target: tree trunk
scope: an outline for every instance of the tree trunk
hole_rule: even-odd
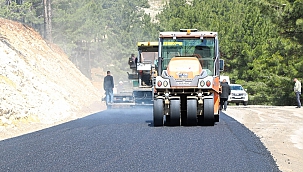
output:
[[[51,15],[52,17],[51,12],[51,0],[43,0],[44,10],[44,38],[50,42],[52,42],[52,30]]]

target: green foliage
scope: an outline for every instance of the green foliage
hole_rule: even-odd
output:
[[[190,3],[184,0],[175,0],[165,5],[163,12],[157,16],[163,30],[177,30],[180,28],[196,28],[200,30],[207,30],[216,31],[219,33],[221,57],[225,60],[226,65],[224,75],[228,75],[237,83],[241,84],[248,89],[250,97],[251,103],[257,104],[278,105],[291,105],[294,99],[292,88],[293,86],[292,77],[300,77],[302,71],[302,53],[296,53],[302,50],[300,42],[302,39],[297,34],[281,37],[281,34],[290,33],[284,31],[298,30],[302,25],[302,21],[300,17],[296,20],[285,13],[275,6],[279,3],[278,2],[274,5],[264,1],[256,1],[246,0],[242,1],[236,0],[218,0],[208,1],[194,0]],[[291,5],[290,11],[297,16],[302,16],[301,3],[295,0],[294,4],[300,5],[300,7]],[[281,22],[277,19],[287,18],[289,20],[286,26],[281,25],[286,21]],[[271,9],[268,13],[263,11],[270,8]]]
[[[12,1],[8,4],[7,0],[0,0],[0,17],[1,17],[12,20],[18,21],[23,23],[27,23],[32,25],[34,24],[38,24],[42,22],[41,17],[40,19],[37,15],[36,17],[36,11],[34,10],[33,3],[31,2],[25,2],[22,4],[18,4],[14,1]]]
[[[157,23],[151,23],[151,16],[144,13],[144,9],[149,7],[148,0],[118,0],[114,1],[100,0],[77,0],[73,1],[65,0],[52,0],[52,7],[53,39],[55,43],[61,46],[83,73],[89,77],[91,67],[100,67],[106,70],[111,70],[116,80],[124,80],[127,76],[125,71],[129,71],[127,63],[129,55],[136,52],[136,45],[138,41],[156,41],[159,31],[176,31],[182,28],[195,28],[199,30],[217,31],[219,34],[221,58],[225,60],[225,68],[224,75],[229,75],[234,82],[242,85],[249,92],[250,104],[283,105],[294,105],[293,82],[293,77],[302,78],[303,70],[302,50],[303,38],[303,0],[214,0],[210,1],[194,0],[172,0],[166,3],[161,13],[156,16]],[[7,5],[5,0],[0,0],[0,16],[25,23],[34,27],[43,34],[42,28],[43,20],[43,5],[40,0],[30,0],[23,4],[14,3]]]
[[[151,23],[151,17],[143,13],[143,8],[148,7],[149,6],[146,0],[137,0],[129,1],[125,0],[111,1],[101,0],[97,2],[92,0],[87,0],[83,1],[77,1],[71,4],[69,1],[57,1],[53,4],[55,9],[53,22],[54,30],[54,41],[59,44],[70,56],[74,63],[80,65],[83,73],[89,74],[88,70],[92,67],[102,67],[106,70],[111,67],[113,71],[117,71],[112,74],[127,77],[126,71],[129,71],[127,61],[131,54],[137,51],[136,46],[138,41],[152,41],[156,40],[158,31],[156,25]]]

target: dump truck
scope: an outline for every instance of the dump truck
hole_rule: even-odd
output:
[[[141,107],[145,106],[148,107],[152,107],[153,103],[153,78],[155,78],[156,74],[155,66],[155,62],[158,58],[158,42],[154,41],[155,42],[138,42],[137,44],[138,50],[138,54],[135,60],[135,55],[131,56],[128,60],[128,64],[132,72],[127,72],[128,78],[132,85],[132,89],[121,92],[114,94],[114,99],[113,104],[109,104],[107,108],[120,107]]]
[[[165,125],[176,126],[190,126],[201,125],[212,126],[219,121],[219,111],[220,101],[219,94],[221,90],[219,81],[220,71],[223,67],[224,61],[220,60],[218,36],[218,32],[203,31],[199,31],[196,29],[182,29],[178,32],[160,32],[159,37],[159,43],[158,58],[155,67],[157,71],[157,75],[154,80],[153,109],[153,122],[154,126],[161,126]]]

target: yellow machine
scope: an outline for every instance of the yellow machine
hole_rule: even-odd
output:
[[[220,84],[219,80],[220,72],[220,68],[223,69],[223,61],[220,60],[219,51],[218,35],[217,32],[212,32],[198,31],[195,29],[188,29],[186,30],[180,30],[180,32],[160,32],[159,41],[158,61],[155,67],[157,70],[157,75],[154,80],[154,91],[153,98],[154,102],[153,107],[153,120],[154,126],[161,126],[166,125],[177,126],[182,125],[186,126],[199,125],[205,125],[212,126],[219,121],[219,103]]]
[[[108,108],[123,107],[152,107],[153,103],[153,79],[156,75],[155,64],[158,58],[158,42],[137,42],[138,52],[137,56],[134,53],[135,60],[131,57],[129,58],[128,63],[132,72],[128,73],[128,78],[132,83],[132,89],[121,92],[114,94],[114,100],[112,104],[108,105]]]
[[[153,104],[153,89],[152,91],[153,83],[153,77],[154,79],[156,73],[155,68],[155,63],[158,57],[158,42],[139,42],[137,43],[138,51],[137,58],[134,62],[132,58],[129,59],[129,65],[133,72],[128,74],[128,78],[133,81],[133,97],[135,106],[143,105],[146,106],[152,106]]]

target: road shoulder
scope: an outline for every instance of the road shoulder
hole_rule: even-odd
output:
[[[303,170],[302,166],[303,162],[303,109],[298,109],[293,106],[279,106],[281,107],[273,106],[229,106],[227,110],[222,112],[233,118],[244,125],[258,136],[267,149],[270,151],[280,170],[283,171],[298,171]]]
[[[89,106],[85,107],[81,107],[83,108],[81,110],[66,118],[58,119],[59,120],[54,122],[48,123],[43,123],[38,120],[39,119],[33,120],[21,120],[17,123],[8,126],[4,126],[0,128],[0,141],[3,140],[19,136],[37,131],[54,126],[59,125],[63,123],[78,119],[104,110],[106,109],[106,105],[102,102],[92,102]]]

